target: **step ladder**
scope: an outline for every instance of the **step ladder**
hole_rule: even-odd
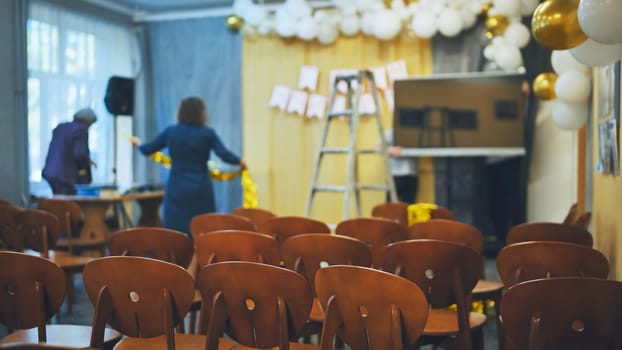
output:
[[[306,206],[305,215],[310,218],[313,205],[313,201],[317,193],[324,192],[343,193],[343,209],[342,220],[348,219],[351,214],[351,203],[353,199],[356,215],[361,216],[360,194],[362,190],[371,190],[388,192],[391,202],[397,199],[393,178],[390,171],[389,158],[381,117],[381,106],[378,100],[377,90],[372,73],[367,70],[359,70],[356,74],[336,76],[330,96],[327,113],[323,125],[319,150],[312,172],[311,183]],[[363,115],[373,117],[376,121],[380,143],[380,147],[368,149],[357,149],[357,139],[360,115],[359,108],[364,87],[368,87],[368,91],[373,97],[375,113]],[[358,155],[376,154],[383,157],[385,182],[379,184],[359,184],[358,164]],[[347,155],[345,185],[319,184],[318,179],[322,162],[328,155],[343,155]],[[347,147],[329,147],[326,143],[330,126],[334,120],[346,118],[349,125],[349,143]],[[336,98],[339,92],[338,86],[343,81],[347,86],[346,97],[346,106],[343,111],[334,111]]]

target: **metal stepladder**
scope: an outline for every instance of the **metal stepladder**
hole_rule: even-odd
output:
[[[389,157],[381,117],[381,106],[379,102],[376,87],[372,73],[367,70],[359,70],[357,74],[336,76],[330,96],[328,107],[322,130],[318,154],[312,172],[311,183],[306,206],[305,215],[310,218],[315,195],[320,192],[326,192],[343,193],[343,209],[342,220],[350,218],[352,198],[354,200],[356,216],[361,216],[361,198],[360,194],[362,190],[388,191],[391,201],[395,201],[397,197],[394,184],[389,165]],[[380,140],[380,147],[365,149],[359,149],[357,145],[359,122],[361,115],[359,108],[362,94],[362,90],[367,86],[373,98],[374,112],[364,115],[375,118],[378,131],[378,136]],[[345,185],[327,185],[318,183],[321,164],[326,155],[347,155]],[[358,163],[358,155],[377,154],[383,157],[385,181],[381,184],[359,184]],[[327,136],[330,126],[334,120],[339,118],[346,118],[349,125],[349,141],[347,147],[327,147]],[[338,93],[338,85],[343,82],[347,85],[346,94],[346,106],[343,111],[334,111],[335,103]]]

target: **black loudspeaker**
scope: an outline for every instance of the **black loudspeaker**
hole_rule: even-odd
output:
[[[109,79],[104,100],[105,105],[110,114],[117,115],[132,115],[134,108],[134,79],[114,76]]]

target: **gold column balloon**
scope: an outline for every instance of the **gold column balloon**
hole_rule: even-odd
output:
[[[498,14],[496,15],[490,16],[486,18],[485,25],[488,32],[495,36],[502,35],[505,31],[509,24],[509,19],[503,15]]]
[[[534,80],[533,83],[533,91],[535,96],[542,100],[550,100],[556,98],[555,89],[555,85],[557,78],[557,74],[555,73],[547,72],[539,74]]]
[[[581,29],[579,25],[577,13],[579,0],[547,0],[539,5],[535,10],[532,17],[531,30],[536,40],[544,47],[554,50],[563,50],[573,48],[584,42],[588,38]]]
[[[244,20],[240,17],[234,14],[233,14],[226,16],[225,23],[227,27],[228,28],[233,31],[237,31],[241,28],[244,23]]]

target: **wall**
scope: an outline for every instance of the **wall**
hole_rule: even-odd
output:
[[[622,216],[620,213],[620,200],[622,197],[622,178],[609,175],[605,175],[593,171],[593,203],[592,230],[595,242],[594,247],[599,250],[608,258],[610,265],[610,278],[622,281],[622,259],[617,257],[622,254]],[[593,100],[594,106],[598,100],[598,69],[594,69],[593,78],[594,93]],[[598,140],[597,131],[597,119],[593,118],[592,122],[593,130],[593,140]],[[598,142],[593,142],[592,152],[594,159],[597,159],[598,150],[597,146]],[[620,146],[618,142],[618,154],[620,154]],[[597,115],[596,110],[594,115]]]

